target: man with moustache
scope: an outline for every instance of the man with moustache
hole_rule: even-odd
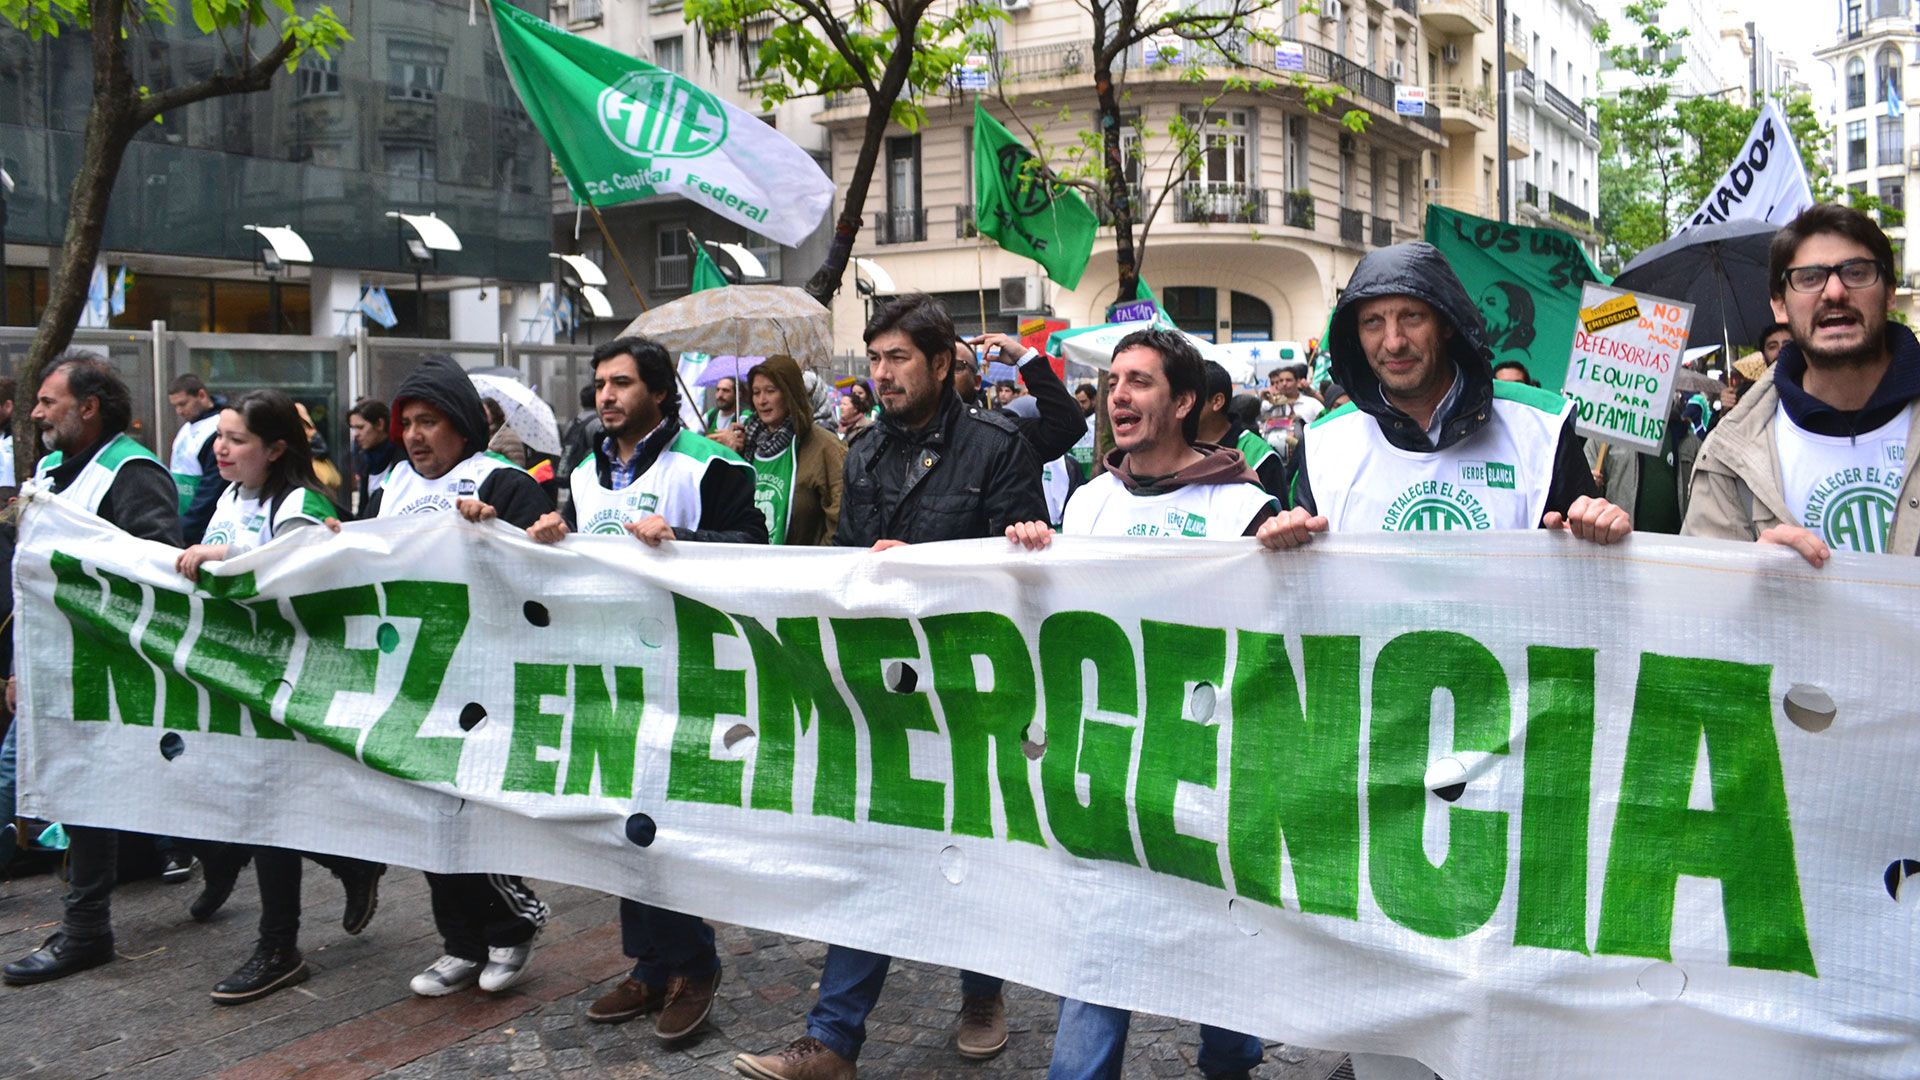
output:
[[[1906,449],[1920,443],[1920,342],[1908,327],[1888,321],[1896,280],[1892,245],[1873,219],[1849,207],[1816,204],[1775,234],[1770,253],[1772,307],[1792,335],[1775,362],[1712,430],[1699,454],[1682,534],[1788,545],[1817,567],[1825,564],[1834,550],[1911,555],[1920,549],[1920,484],[1905,466]]]

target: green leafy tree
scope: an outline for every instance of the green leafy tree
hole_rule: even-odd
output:
[[[745,60],[762,80],[759,92],[765,107],[802,96],[864,95],[868,108],[854,170],[842,194],[842,204],[826,259],[805,287],[821,304],[830,304],[848,265],[889,123],[916,130],[926,119],[921,99],[945,86],[977,40],[973,35],[992,19],[1006,17],[999,4],[985,5],[967,0],[951,7],[928,0],[855,0],[850,6],[825,0],[686,0],[684,15],[712,40],[740,34],[750,25],[773,24],[757,55]]]
[[[82,152],[70,190],[65,237],[50,269],[48,301],[19,375],[14,425],[18,478],[30,476],[40,448],[30,416],[44,366],[69,345],[81,314],[106,223],[111,193],[130,141],[149,123],[162,123],[164,115],[200,101],[268,89],[277,71],[291,71],[309,53],[324,58],[350,37],[329,6],[318,6],[308,15],[297,14],[292,0],[189,0],[188,13],[197,30],[222,42],[221,61],[212,73],[195,81],[150,92],[126,46],[130,38],[147,36],[154,26],[173,25],[179,16],[174,0],[0,0],[0,22],[37,40],[73,29],[90,35],[93,82]],[[262,51],[256,49],[256,32],[273,43]]]
[[[1086,189],[1114,228],[1119,301],[1135,297],[1150,226],[1169,197],[1182,188],[1177,179],[1195,173],[1226,121],[1216,110],[1229,96],[1292,97],[1316,114],[1336,107],[1340,92],[1296,72],[1281,72],[1262,62],[1282,37],[1266,23],[1282,9],[1278,0],[1227,0],[1190,6],[1166,0],[1080,0],[1093,23],[1092,74],[1096,101],[1090,126],[1065,107],[1047,123],[1032,125],[1021,119],[1018,101],[1000,95],[1031,138],[1039,161],[1057,180]],[[1182,81],[1199,86],[1218,80],[1218,89],[1204,95],[1192,114],[1178,112],[1168,121],[1160,153],[1141,169],[1164,170],[1165,180],[1150,206],[1138,206],[1127,172],[1124,110],[1132,91],[1116,82],[1116,69],[1125,72],[1128,51],[1149,40],[1161,41],[1156,62],[1142,70],[1153,73],[1176,69]],[[1365,131],[1372,117],[1364,109],[1348,108],[1338,122],[1355,133]],[[1055,122],[1073,128],[1073,138],[1061,147],[1049,147],[1045,129]],[[1141,127],[1134,132],[1137,152],[1160,134]],[[1318,10],[1309,2],[1299,5],[1303,16]]]

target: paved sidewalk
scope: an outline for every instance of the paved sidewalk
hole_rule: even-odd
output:
[[[625,973],[613,899],[583,889],[536,882],[555,917],[539,941],[527,981],[496,997],[471,991],[438,999],[415,998],[406,981],[439,954],[423,877],[397,868],[383,879],[379,912],[363,935],[348,938],[338,927],[342,892],[331,874],[308,863],[302,944],[313,975],[309,982],[247,1006],[216,1007],[207,992],[250,955],[259,905],[250,869],[222,914],[206,925],[192,923],[184,908],[200,887],[145,881],[124,885],[115,898],[117,962],[49,985],[0,989],[0,1076],[82,1080],[93,1077],[348,1080],[370,1077],[732,1077],[735,1053],[770,1051],[804,1032],[824,945],[730,926],[718,931],[726,974],[708,1027],[673,1049],[660,1046],[646,1020],[610,1027],[585,1021],[586,1006]],[[952,1023],[960,1001],[955,973],[921,964],[895,964],[860,1063],[864,1078],[1043,1078],[1055,1022],[1055,997],[1009,985],[1010,1048],[992,1062],[969,1062],[951,1049]],[[46,874],[6,883],[0,905],[0,960],[23,956],[57,925],[62,883]],[[1195,1026],[1142,1015],[1133,1024],[1126,1078],[1194,1076]],[[1258,1075],[1263,1080],[1328,1080],[1343,1054],[1274,1045]]]

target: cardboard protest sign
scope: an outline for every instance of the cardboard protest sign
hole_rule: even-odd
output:
[[[1691,304],[1627,292],[1589,282],[1583,286],[1563,392],[1577,404],[1576,432],[1649,452],[1657,452],[1667,433],[1675,378],[1694,312]]]
[[[447,512],[299,531],[185,581],[172,548],[136,540],[54,498],[28,495],[16,567],[22,811],[45,819],[361,856],[436,871],[519,873],[606,890],[730,922],[1003,976],[1044,990],[1314,1046],[1408,1054],[1445,1075],[1485,1080],[1920,1076],[1913,875],[1918,872],[1920,641],[1911,632],[1920,561],[1841,554],[1819,571],[1781,548],[1640,536],[1605,550],[1550,532],[1331,535],[1293,554],[1231,542],[1061,538],[1044,553],[1011,552],[1004,540],[921,545],[880,553],[573,537],[551,548]]]

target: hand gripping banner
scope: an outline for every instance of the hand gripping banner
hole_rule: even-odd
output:
[[[1786,550],[1640,536],[1605,550],[1543,532],[1330,537],[1280,555],[1243,543],[1079,539],[1033,555],[992,540],[869,553],[572,538],[553,548],[446,514],[299,532],[186,583],[170,549],[134,540],[49,498],[31,497],[16,565],[24,812],[52,820],[349,854],[434,870],[521,873],[619,893],[726,921],[1001,975],[1049,991],[1226,1026],[1303,1045],[1409,1054],[1447,1075],[1487,1080],[1581,1077],[1913,1076],[1920,1073],[1917,934],[1920,753],[1920,561],[1843,555],[1816,572]]]

